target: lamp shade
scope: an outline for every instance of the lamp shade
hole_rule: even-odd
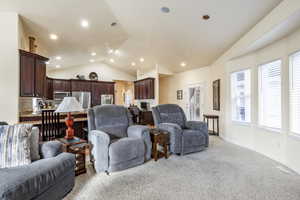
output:
[[[78,112],[83,111],[83,108],[82,107],[75,97],[64,97],[63,101],[61,103],[58,107],[55,112],[60,113],[65,113]]]

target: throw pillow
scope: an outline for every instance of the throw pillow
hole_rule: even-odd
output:
[[[38,127],[33,127],[31,132],[30,141],[30,149],[31,161],[35,161],[40,159],[39,148],[39,131]]]
[[[31,163],[30,150],[30,140],[32,125],[23,124],[23,125],[4,126],[0,126],[0,168],[6,168],[19,166],[26,165]]]

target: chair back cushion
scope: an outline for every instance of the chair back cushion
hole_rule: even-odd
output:
[[[88,118],[92,118],[94,119],[89,119],[89,130],[92,130],[94,127],[94,130],[100,130],[109,134],[113,136],[120,137],[127,137],[127,130],[128,126],[132,124],[132,120],[130,117],[129,111],[124,107],[123,106],[111,105],[105,105],[101,106],[97,106],[93,108],[89,111]]]
[[[164,105],[159,105],[153,108],[153,113],[156,125],[157,125],[160,123],[173,123],[177,124],[183,128],[185,127],[186,119],[185,115],[181,107],[175,104],[162,104]]]
[[[30,140],[32,125],[26,124],[22,124],[24,125],[16,125],[10,126],[8,125],[0,126],[0,168],[4,168],[20,166],[24,165],[29,164],[31,163],[30,146]]]

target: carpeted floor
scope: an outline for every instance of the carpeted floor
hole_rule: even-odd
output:
[[[99,174],[95,174],[90,166],[88,173],[80,176],[76,178],[76,185],[72,192],[64,199],[69,200],[134,200],[229,200],[300,200],[300,176],[274,161],[254,152],[223,141],[216,137],[212,137],[210,147],[207,151],[191,154],[181,157],[173,155],[167,159],[161,159],[156,162],[152,160],[143,165],[120,172],[113,173],[109,176],[103,173]]]

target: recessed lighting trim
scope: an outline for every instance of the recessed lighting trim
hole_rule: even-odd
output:
[[[134,62],[131,63],[132,66],[136,66],[136,63]]]
[[[92,63],[94,63],[96,61],[93,59],[88,60]]]
[[[85,28],[89,27],[89,22],[86,20],[81,20],[81,26]]]
[[[61,66],[59,65],[54,66],[57,68],[61,68]]]
[[[50,34],[49,38],[50,36],[50,39],[55,40],[59,39],[57,38],[59,37],[55,34]]]
[[[170,9],[169,8],[164,6],[164,7],[161,8],[161,11],[164,13],[169,13],[170,11]]]
[[[109,49],[108,52],[110,54],[111,54],[115,51],[113,49]]]
[[[96,52],[92,52],[91,55],[92,56],[96,56],[97,55]]]
[[[144,62],[145,60],[142,56],[140,59],[140,62]]]
[[[112,63],[116,62],[115,61],[115,60],[111,58],[110,61]]]
[[[119,55],[120,53],[120,51],[119,50],[115,50],[114,53],[115,55]]]
[[[61,60],[63,58],[60,56],[56,56],[55,59],[57,60]]]
[[[180,66],[181,65],[183,67],[187,66],[186,65],[186,63],[185,62],[181,62]]]

